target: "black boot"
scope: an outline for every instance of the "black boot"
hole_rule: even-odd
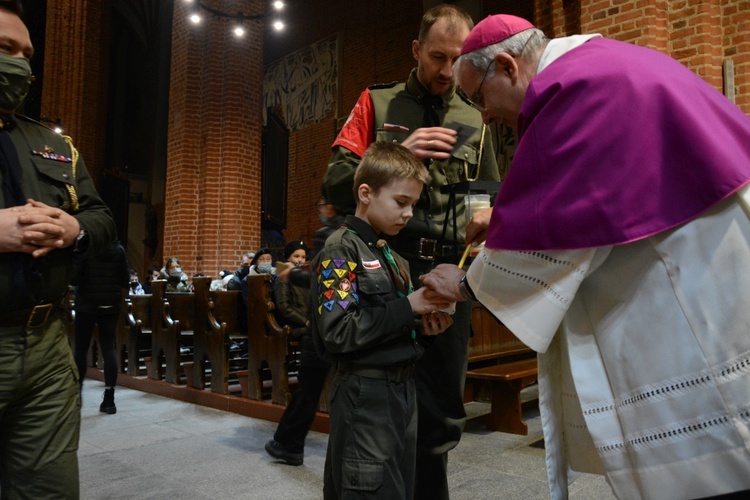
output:
[[[109,414],[115,414],[117,410],[115,405],[114,398],[114,388],[106,388],[103,395],[103,401],[100,406],[100,411]]]

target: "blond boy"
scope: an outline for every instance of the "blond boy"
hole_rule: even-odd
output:
[[[347,217],[343,226],[332,234],[312,265],[314,293],[313,336],[321,351],[334,363],[336,370],[329,409],[331,429],[326,460],[324,493],[326,499],[346,497],[408,499],[413,497],[415,467],[417,418],[414,366],[430,339],[452,324],[451,316],[437,311],[448,304],[430,302],[421,289],[413,292],[409,278],[408,263],[389,249],[381,235],[395,236],[410,219],[423,187],[430,179],[428,172],[410,151],[397,143],[375,142],[365,153],[355,175],[354,188],[357,207],[355,215]]]

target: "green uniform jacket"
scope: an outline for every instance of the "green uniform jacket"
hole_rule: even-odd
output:
[[[32,120],[15,114],[15,125],[7,132],[16,148],[22,171],[22,190],[26,198],[30,198],[61,209],[74,216],[88,235],[89,241],[82,255],[94,255],[106,249],[116,239],[116,228],[110,212],[96,191],[82,158],[78,159],[74,177],[71,163],[64,160],[73,156],[71,148],[59,134]],[[51,251],[47,256],[37,259],[23,257],[18,253],[2,253],[0,259],[0,300],[8,310],[26,309],[40,303],[49,303],[58,300],[66,292],[72,270],[72,247]],[[31,303],[24,299],[13,279],[13,271],[21,262],[32,263],[42,275],[41,286],[30,286],[33,299]],[[78,197],[78,210],[74,211],[66,185],[73,186]],[[4,196],[0,190],[0,207],[5,207]]]
[[[363,151],[372,141],[392,141],[401,143],[416,129],[424,127],[424,107],[422,103],[426,90],[416,78],[416,69],[411,72],[408,82],[373,86],[362,93],[359,100],[333,146],[333,154],[323,181],[323,195],[342,213],[353,214],[356,207],[353,191],[353,176],[361,158],[355,151]],[[441,238],[444,220],[448,209],[448,195],[440,192],[442,186],[465,181],[476,176],[482,130],[482,116],[457,94],[452,91],[442,97],[445,106],[437,111],[442,126],[455,129],[462,124],[476,129],[466,143],[453,150],[450,158],[444,161],[434,160],[428,166],[433,181],[423,191],[421,198],[415,208],[413,217],[399,234],[399,238]],[[496,181],[500,180],[490,132],[486,129],[478,179],[484,181]],[[463,196],[459,195],[457,199],[457,240],[463,243],[465,226]],[[453,239],[453,224],[450,218],[446,234],[446,243]]]

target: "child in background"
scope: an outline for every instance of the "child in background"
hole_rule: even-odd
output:
[[[340,498],[352,495],[394,499],[412,499],[414,486],[417,420],[414,364],[420,357],[429,338],[443,331],[452,324],[452,317],[438,310],[447,307],[448,303],[432,303],[422,289],[412,291],[407,262],[392,251],[380,235],[396,235],[412,216],[412,210],[430,176],[422,164],[403,146],[389,142],[374,142],[365,153],[354,177],[357,208],[354,216],[347,216],[343,226],[334,232],[311,265],[314,291],[313,338],[320,351],[335,364],[336,370],[330,404],[330,430],[324,480],[324,498]]]

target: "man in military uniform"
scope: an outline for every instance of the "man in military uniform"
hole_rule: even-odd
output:
[[[80,422],[80,404],[78,376],[62,323],[61,304],[67,290],[74,253],[97,253],[115,239],[115,226],[109,211],[96,192],[82,160],[64,138],[38,123],[14,113],[26,96],[31,80],[29,60],[33,54],[29,33],[21,19],[21,5],[16,1],[0,0],[0,177],[2,184],[0,195],[0,338],[0,489],[3,498],[78,498],[79,489],[77,451]]]
[[[355,202],[352,191],[354,173],[364,151],[372,141],[398,141],[424,162],[432,177],[432,183],[425,187],[411,219],[397,237],[391,240],[391,246],[410,262],[412,283],[419,284],[418,277],[439,262],[458,263],[461,249],[455,242],[464,242],[464,204],[462,195],[457,196],[455,236],[452,211],[449,207],[449,194],[441,192],[442,186],[472,180],[499,181],[499,174],[489,132],[485,130],[480,113],[454,91],[452,67],[473,24],[469,14],[454,5],[439,5],[424,13],[418,38],[411,46],[417,65],[405,83],[372,86],[363,92],[333,145],[333,154],[323,182],[324,195],[340,213],[353,213]],[[463,403],[463,395],[470,331],[471,303],[459,303],[454,318],[454,325],[436,339],[416,366],[419,416],[416,496],[429,499],[448,498],[447,477],[447,452],[458,444],[466,418]],[[478,217],[489,217],[488,209]]]

